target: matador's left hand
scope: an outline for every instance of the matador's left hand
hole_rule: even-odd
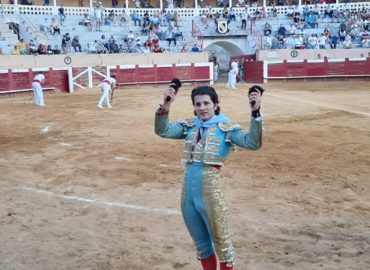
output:
[[[259,91],[256,91],[251,93],[248,98],[249,98],[249,102],[251,110],[252,111],[256,111],[260,108],[261,104],[261,95]]]

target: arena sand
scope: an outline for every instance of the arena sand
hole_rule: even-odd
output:
[[[153,132],[154,111],[161,100],[163,86],[148,88],[124,88],[116,90],[112,110],[96,110],[96,104],[100,94],[99,89],[79,90],[72,94],[57,93],[45,95],[46,108],[40,108],[26,102],[30,96],[19,96],[0,99],[0,214],[0,270],[7,270],[132,270],[201,269],[196,257],[192,242],[180,215],[180,183],[182,179],[182,169],[179,163],[183,141],[159,139]],[[240,150],[231,154],[223,171],[230,219],[230,228],[236,253],[236,270],[370,269],[370,84],[366,82],[340,82],[272,83],[264,86],[267,90],[263,98],[264,128],[263,148],[256,152]],[[247,129],[249,123],[249,113],[246,98],[247,85],[238,85],[237,91],[227,91],[222,84],[215,86],[220,96],[222,112]],[[193,86],[188,85],[181,88],[170,114],[171,119],[192,117],[190,93]]]

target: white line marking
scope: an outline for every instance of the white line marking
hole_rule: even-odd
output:
[[[181,166],[175,165],[160,164],[159,167],[172,168],[176,168],[177,169],[181,168]]]
[[[301,98],[297,97],[294,97],[268,93],[268,95],[274,97],[288,100],[317,106],[331,109],[341,111],[350,112],[348,113],[358,114],[370,117],[370,112],[355,110],[343,105],[338,105],[326,102],[311,100],[310,101],[308,97]]]
[[[117,156],[115,157],[113,158],[117,160],[132,161],[130,159],[123,157],[119,156]]]
[[[44,124],[44,125],[40,130],[40,131],[42,134],[47,133],[48,133],[49,129],[53,124],[54,123],[48,123]]]
[[[71,147],[72,145],[67,143],[61,142],[59,142],[60,145],[68,147]]]
[[[125,208],[143,211],[149,212],[153,212],[158,214],[170,216],[175,216],[180,215],[182,214],[178,211],[168,209],[156,208],[151,208],[143,206],[127,204],[125,203],[114,202],[110,202],[103,200],[97,200],[84,198],[76,196],[64,195],[59,195],[49,191],[45,190],[37,189],[30,187],[26,187],[22,189],[24,189],[30,191],[47,195],[67,200],[83,202],[84,203],[88,203],[102,205],[107,207],[120,208]]]

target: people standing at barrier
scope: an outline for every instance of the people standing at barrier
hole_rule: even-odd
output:
[[[229,69],[228,76],[228,80],[226,86],[227,89],[236,89],[236,77],[239,71],[238,67],[238,63],[234,61],[231,64],[230,71]]]
[[[45,79],[45,77],[42,72],[40,72],[33,78],[32,85],[33,93],[33,97],[35,105],[40,106],[45,106],[44,101],[42,87],[41,85],[44,83]]]
[[[105,99],[106,103],[107,108],[112,108],[112,106],[110,104],[110,95],[109,97],[110,91],[114,91],[113,90],[116,85],[115,75],[111,75],[104,78],[104,79],[99,85],[100,90],[101,88],[102,94],[98,102],[98,103],[97,107],[100,109],[104,109],[102,106],[102,105]]]
[[[200,86],[193,89],[191,96],[195,117],[191,119],[174,122],[169,122],[169,110],[176,97],[174,88],[170,85],[165,91],[162,105],[157,110],[155,116],[155,133],[161,137],[171,139],[185,139],[182,162],[185,167],[184,178],[181,195],[181,209],[184,221],[197,249],[198,258],[204,270],[217,270],[217,256],[220,263],[220,270],[232,270],[234,262],[234,251],[228,228],[228,222],[227,209],[224,196],[223,185],[220,172],[231,149],[237,146],[251,150],[257,150],[262,146],[262,118],[260,113],[261,97],[262,88],[255,86],[254,92],[250,91],[248,101],[251,112],[250,126],[249,131],[242,130],[239,125],[234,124],[227,117],[220,113],[219,98],[214,88],[207,86]]]

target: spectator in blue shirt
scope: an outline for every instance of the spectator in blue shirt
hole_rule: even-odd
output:
[[[200,52],[200,50],[198,46],[196,45],[198,44],[194,44],[191,50],[193,52]]]

